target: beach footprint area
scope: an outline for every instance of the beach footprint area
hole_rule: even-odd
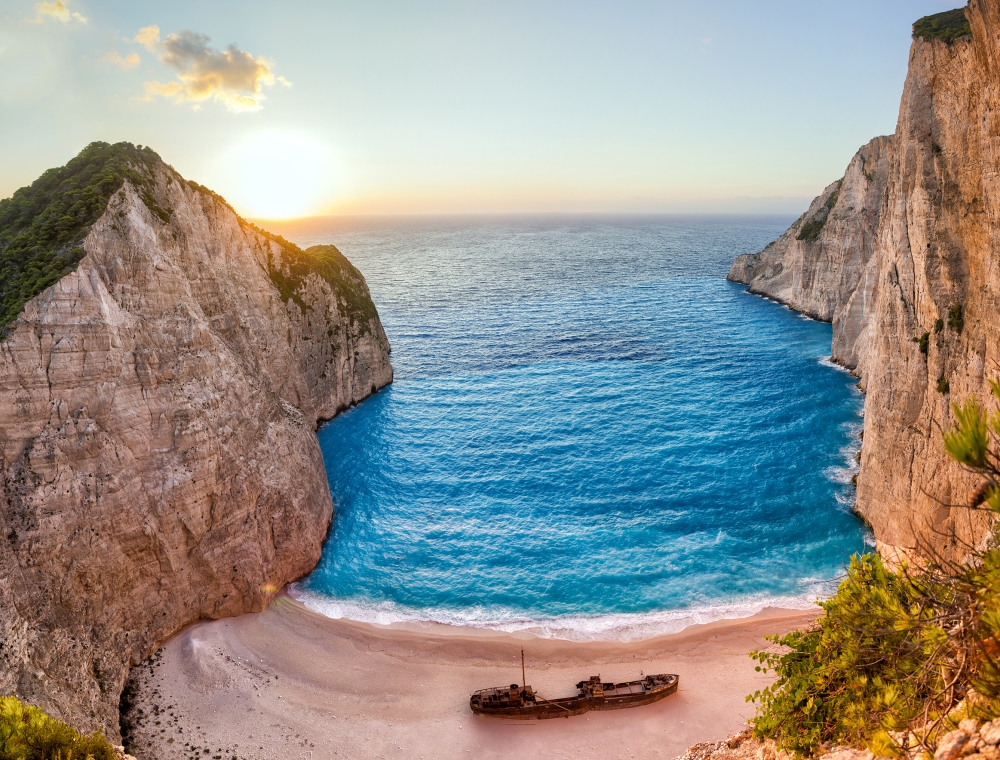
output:
[[[209,752],[227,757],[315,757],[575,756],[598,749],[610,757],[675,757],[690,744],[740,730],[754,710],[743,698],[766,682],[746,655],[772,633],[790,630],[809,620],[850,554],[865,548],[865,529],[850,511],[861,403],[853,378],[828,363],[830,328],[751,295],[722,278],[735,253],[760,248],[784,229],[787,219],[444,221],[279,230],[304,245],[334,238],[366,276],[393,346],[394,384],[318,431],[335,505],[334,521],[319,566],[260,615],[195,625],[167,643],[152,666],[136,669],[139,703],[174,715],[169,725],[136,720],[134,740],[168,758]],[[473,690],[520,680],[519,648],[526,649],[529,683],[544,696],[567,696],[577,681],[598,673],[617,681],[665,671],[681,674],[680,692],[656,705],[545,723],[508,724],[471,715],[467,699]]]

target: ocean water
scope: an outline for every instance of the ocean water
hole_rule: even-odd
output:
[[[829,363],[831,329],[723,280],[734,255],[759,250],[788,226],[786,218],[562,218],[315,220],[275,229],[303,245],[333,241],[364,272],[393,348],[394,384],[318,431],[337,512],[319,567],[292,592],[324,614],[374,622],[435,621],[574,639],[639,639],[717,618],[747,616],[766,606],[804,607],[827,593],[850,555],[865,548],[866,532],[850,510],[862,401],[852,377]]]

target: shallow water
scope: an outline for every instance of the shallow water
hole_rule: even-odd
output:
[[[319,568],[295,590],[311,606],[327,614],[377,622],[429,620],[577,638],[635,639],[679,629],[692,622],[750,614],[769,604],[801,608],[825,592],[851,553],[864,549],[865,531],[848,507],[862,403],[853,378],[828,363],[831,330],[723,280],[734,255],[760,249],[784,230],[791,219],[572,218],[521,219],[313,220],[310,224],[276,230],[302,244],[334,241],[365,275],[393,346],[394,385],[319,430],[337,513]]]

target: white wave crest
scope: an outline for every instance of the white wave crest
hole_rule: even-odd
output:
[[[849,490],[843,490],[834,494],[835,500],[843,512],[853,513],[856,504],[856,500],[853,488]]]
[[[583,642],[588,641],[608,641],[633,642],[679,632],[692,625],[750,617],[768,608],[807,610],[813,608],[817,601],[828,597],[835,587],[829,582],[812,581],[809,592],[798,596],[782,597],[760,595],[722,604],[646,613],[618,613],[594,615],[572,615],[531,618],[510,609],[478,607],[463,610],[438,608],[414,609],[388,602],[375,603],[336,599],[305,590],[298,584],[289,585],[288,593],[311,610],[327,617],[384,626],[402,623],[427,623],[532,635],[541,638]]]
[[[855,473],[857,470],[850,467],[834,467],[825,468],[824,473],[828,480],[841,485],[847,485],[851,484]]]
[[[832,361],[832,356],[825,357],[822,357],[818,360],[820,365],[837,370],[843,373],[850,375],[852,374],[851,370],[839,364]]]
[[[843,486],[853,486],[853,480],[860,470],[860,465],[857,459],[857,455],[862,445],[861,434],[863,430],[863,424],[847,422],[841,426],[849,436],[849,443],[840,449],[843,465],[827,467],[824,471],[824,475],[831,481]],[[838,502],[842,505],[854,506],[854,491],[853,487],[849,489],[844,489],[835,495]]]

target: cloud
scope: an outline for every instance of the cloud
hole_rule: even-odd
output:
[[[123,57],[116,51],[113,50],[104,56],[101,60],[120,66],[122,69],[127,71],[136,68],[140,62],[140,58],[138,54],[134,52],[130,52],[127,56]]]
[[[157,52],[160,40],[160,30],[157,24],[140,28],[133,39],[128,41],[141,45],[146,48],[149,52]]]
[[[259,110],[264,97],[263,88],[279,83],[285,86],[292,86],[284,77],[276,77],[272,71],[272,62],[262,57],[256,57],[232,44],[222,51],[209,46],[210,37],[186,30],[168,36],[160,43],[158,27],[152,26],[140,29],[133,41],[156,53],[160,61],[176,71],[176,79],[169,82],[152,81],[145,84],[147,101],[159,95],[178,103],[191,102],[197,108],[202,102],[212,99],[222,103],[231,111],[236,112]]]
[[[50,2],[44,2],[40,3],[35,6],[36,16],[32,23],[43,23],[46,17],[52,18],[67,24],[72,20],[81,23],[87,23],[88,19],[79,13],[68,9],[65,0],[53,0]]]

